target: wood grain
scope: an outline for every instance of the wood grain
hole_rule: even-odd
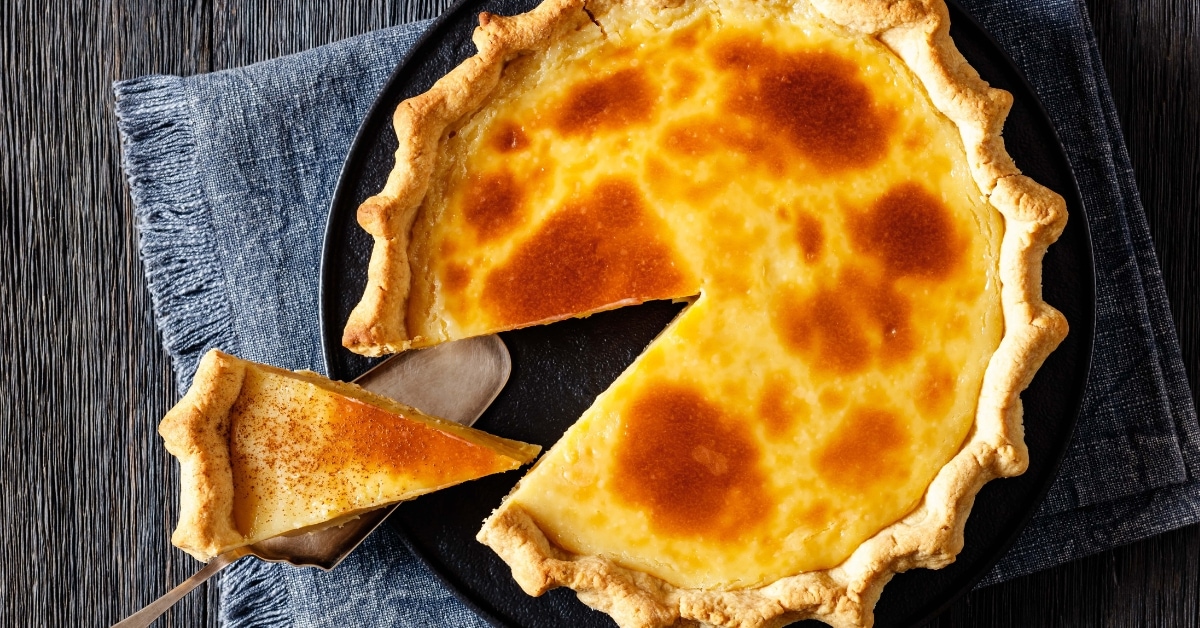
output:
[[[149,73],[195,74],[264,60],[384,26],[436,15],[443,0],[304,2],[300,0],[129,0],[50,2],[0,2],[0,100],[4,113],[0,134],[0,430],[2,438],[0,625],[109,625],[188,577],[199,565],[168,544],[175,513],[176,470],[153,429],[175,397],[169,361],[158,343],[138,255],[133,212],[123,178],[110,82]],[[1160,258],[1193,388],[1200,382],[1200,110],[1200,6],[1191,0],[1088,0]],[[952,606],[936,626],[1197,626],[1200,609],[1200,528],[1188,528],[977,592]],[[160,625],[216,625],[216,585],[192,593]]]

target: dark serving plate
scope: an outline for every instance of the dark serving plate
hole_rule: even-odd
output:
[[[1026,439],[1031,455],[1030,467],[1022,477],[989,482],[979,494],[966,528],[966,545],[953,565],[939,571],[917,570],[899,575],[888,585],[876,609],[877,626],[912,626],[930,619],[971,588],[999,560],[1031,518],[1052,483],[1075,424],[1090,364],[1094,311],[1094,272],[1086,218],[1062,145],[1032,89],[996,43],[961,8],[951,4],[952,36],[963,54],[989,83],[1012,92],[1015,102],[1004,129],[1005,144],[1024,172],[1066,197],[1070,218],[1067,229],[1044,260],[1045,299],[1066,314],[1072,333],[1050,357],[1024,395]],[[469,39],[480,11],[511,15],[531,9],[538,0],[463,0],[445,14],[398,67],[365,120],[347,158],[329,215],[321,272],[321,320],[325,361],[331,377],[350,381],[374,363],[340,347],[341,331],[364,286],[372,239],[355,223],[357,205],[383,187],[397,144],[389,122],[398,102],[427,90],[434,81],[475,51]],[[513,373],[507,386],[476,426],[489,432],[549,447],[683,307],[665,302],[654,302],[575,320],[501,334],[512,354]],[[614,626],[609,618],[582,605],[570,590],[558,589],[536,599],[523,594],[512,579],[508,567],[474,537],[482,521],[517,481],[521,472],[510,472],[435,493],[399,507],[387,524],[400,527],[413,550],[456,595],[494,625],[520,628]]]

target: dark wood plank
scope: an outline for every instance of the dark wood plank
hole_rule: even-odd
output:
[[[412,0],[399,2],[340,0],[318,3],[295,0],[284,2],[250,2],[243,0],[214,0],[213,25],[213,69],[236,67],[304,50],[327,43],[380,28],[435,17],[451,4],[451,0]]]
[[[0,152],[3,156],[3,293],[0,297],[3,335],[3,460],[5,532],[2,543],[5,625],[79,625],[111,622],[165,590],[194,568],[194,562],[180,557],[163,533],[174,512],[175,470],[154,432],[157,419],[175,397],[169,365],[156,339],[136,246],[131,207],[119,168],[119,146],[109,84],[119,76],[153,71],[194,72],[207,70],[207,22],[193,20],[195,9],[158,15],[156,3],[133,4],[16,2],[2,4],[4,126],[0,127]],[[190,625],[206,622],[214,597],[199,595],[179,610]],[[147,43],[131,55],[120,52],[131,31]]]
[[[0,4],[0,100],[5,114],[0,131],[0,327],[0,433],[4,449],[0,456],[3,576],[0,580],[0,625],[106,625],[135,610],[192,573],[198,564],[168,545],[176,509],[176,470],[153,429],[176,396],[169,364],[158,343],[139,262],[132,210],[122,175],[109,82],[152,72],[192,74],[268,59],[376,28],[438,14],[442,0],[339,2],[199,0],[40,3],[25,0]],[[1200,176],[1200,73],[1200,7],[1190,0],[1088,0],[1161,261],[1194,391],[1200,381]],[[1200,610],[1200,528],[1192,527],[974,593],[952,608],[936,625],[1037,626],[1196,626]],[[215,625],[217,586],[209,586],[186,599],[161,625]]]

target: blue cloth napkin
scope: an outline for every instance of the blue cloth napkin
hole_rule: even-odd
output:
[[[126,171],[139,220],[143,261],[163,341],[174,360],[181,390],[188,386],[198,358],[211,346],[290,368],[322,369],[317,323],[318,262],[325,219],[340,168],[357,128],[386,79],[428,24],[416,23],[372,33],[269,62],[195,77],[147,76],[115,84]],[[1081,189],[1095,247],[1098,306],[1094,364],[1079,425],[1058,480],[1029,528],[984,583],[1000,581],[1200,521],[1200,435],[1158,266],[1083,0],[960,0],[1022,68],[1045,105],[1066,148]],[[221,622],[227,626],[486,625],[448,593],[385,525],[333,573],[244,560],[227,569],[221,583]]]

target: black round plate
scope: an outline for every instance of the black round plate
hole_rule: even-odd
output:
[[[1023,477],[990,482],[979,494],[966,529],[966,545],[954,564],[940,571],[918,570],[899,575],[887,586],[876,610],[877,626],[912,626],[931,618],[972,587],[998,561],[1030,519],[1054,478],[1078,414],[1090,362],[1094,312],[1094,276],[1088,228],[1074,179],[1059,139],[1031,88],[999,47],[962,9],[952,4],[952,35],[963,54],[989,83],[1012,92],[1015,102],[1004,129],[1006,145],[1024,172],[1066,197],[1070,218],[1067,230],[1044,259],[1045,298],[1067,316],[1072,330],[1024,394],[1026,438],[1032,462]],[[445,14],[394,73],[363,124],[347,158],[329,215],[321,272],[321,320],[326,366],[331,377],[350,381],[374,362],[346,351],[339,342],[349,312],[362,294],[372,240],[356,223],[356,209],[363,200],[383,187],[397,143],[389,123],[397,103],[421,92],[475,50],[469,39],[480,11],[511,15],[533,9],[538,0],[463,0]],[[549,447],[683,307],[675,304],[655,302],[574,320],[502,334],[513,356],[513,373],[506,388],[476,425],[479,429]],[[572,591],[560,588],[536,599],[523,594],[512,579],[508,567],[474,538],[480,524],[520,477],[520,471],[494,476],[426,496],[400,507],[388,522],[402,529],[411,547],[458,597],[495,625],[527,628],[614,626],[612,620],[577,601]]]

